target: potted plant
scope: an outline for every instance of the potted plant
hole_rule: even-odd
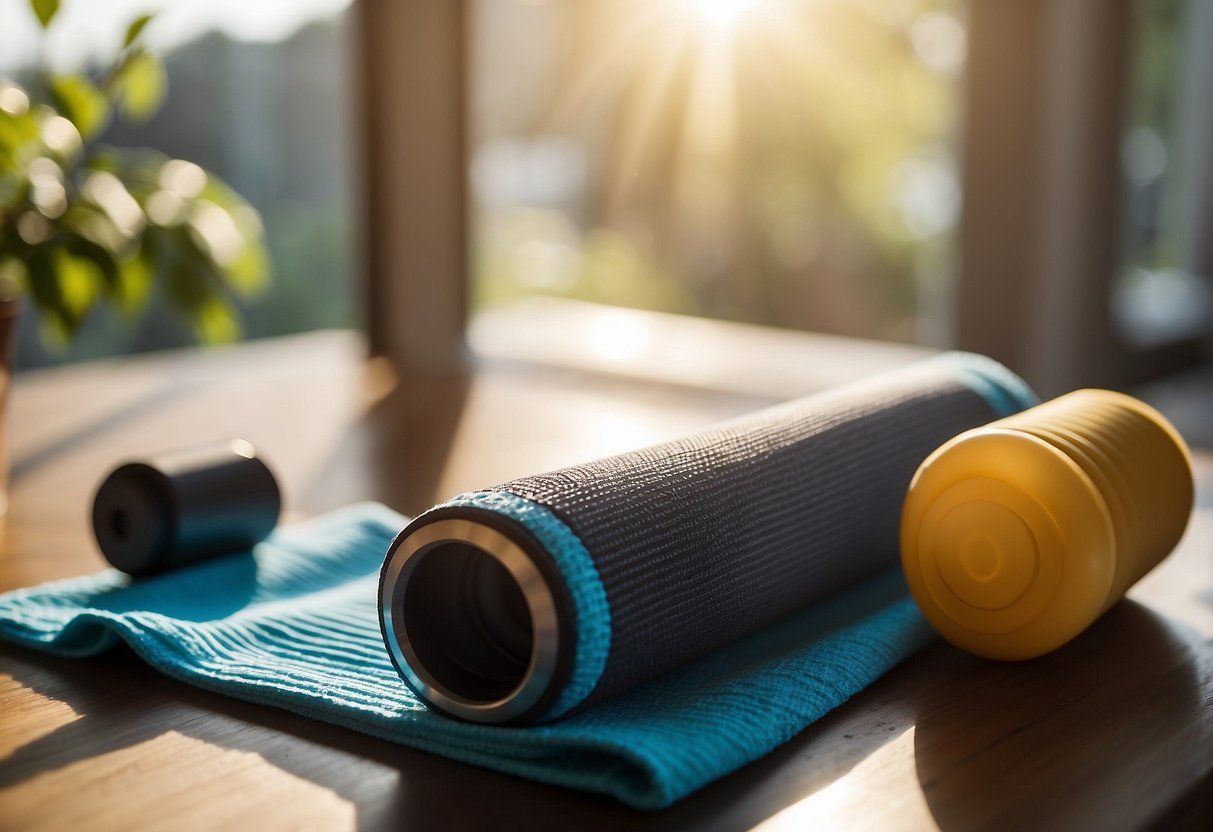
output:
[[[48,337],[67,339],[96,305],[107,301],[128,317],[140,313],[155,281],[160,281],[172,306],[184,314],[204,342],[235,338],[239,330],[233,300],[260,290],[267,280],[267,262],[258,215],[236,192],[196,165],[148,150],[107,147],[96,141],[113,117],[145,120],[157,110],[167,89],[163,63],[142,45],[141,36],[151,17],[145,15],[132,21],[112,65],[90,74],[39,72],[24,88],[13,81],[0,81],[0,271],[10,289],[28,297],[43,317]],[[58,0],[31,0],[31,8],[45,29],[56,19]]]
[[[20,297],[37,312],[45,339],[65,344],[93,309],[105,303],[131,321],[143,311],[155,285],[159,284],[171,308],[182,314],[203,342],[229,341],[239,334],[236,300],[262,290],[269,275],[259,216],[236,192],[197,165],[150,150],[107,147],[98,140],[114,118],[146,120],[159,108],[167,89],[163,62],[145,47],[142,35],[152,16],[144,15],[131,22],[111,64],[91,71],[62,74],[44,68],[33,72],[24,84],[0,78],[0,358],[5,372],[0,381],[0,407],[7,383],[14,313]],[[44,31],[54,23],[59,7],[58,0],[31,0],[30,7]]]

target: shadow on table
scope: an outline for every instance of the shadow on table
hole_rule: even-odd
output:
[[[472,383],[470,375],[460,374],[368,378],[378,375],[391,376],[384,364],[368,364],[365,391],[371,398],[362,417],[352,425],[332,453],[297,496],[295,508],[310,514],[328,511],[338,505],[369,500],[382,502],[411,516],[419,513],[436,502],[435,486],[440,482]]]
[[[1132,601],[1117,605],[1087,633],[1060,651],[1032,662],[1009,664],[982,661],[939,643],[760,760],[660,813],[635,812],[608,798],[551,787],[453,762],[289,713],[238,701],[173,682],[123,648],[86,661],[59,659],[17,648],[3,647],[6,668],[20,684],[71,707],[80,717],[21,747],[0,763],[0,789],[174,732],[222,748],[258,755],[276,768],[335,793],[355,808],[359,827],[527,828],[748,828],[835,782],[874,752],[912,728],[918,778],[929,809],[941,829],[980,828],[1084,828],[1092,807],[1115,827],[1138,827],[1146,823],[1199,827],[1202,816],[1166,814],[1184,784],[1172,782],[1176,755],[1191,755],[1193,771],[1213,752],[1213,714],[1202,714],[1202,700],[1213,688],[1213,659],[1208,644]],[[1128,699],[1147,717],[1125,725],[1111,721]]]
[[[634,811],[606,797],[561,789],[465,765],[284,712],[239,701],[180,684],[161,676],[124,647],[81,663],[5,646],[6,668],[20,684],[70,706],[80,717],[21,747],[0,763],[0,789],[67,766],[144,743],[171,731],[226,749],[257,754],[279,769],[330,790],[355,806],[359,827],[506,829],[560,828],[591,829],[695,827],[729,829],[750,827],[835,780],[910,726],[910,717],[861,721],[871,730],[853,730],[855,702],[844,705],[774,752],[661,813]],[[822,753],[806,754],[820,736],[836,733],[843,724],[853,731],[845,745],[830,742]]]
[[[280,770],[330,790],[354,806],[360,827],[528,828],[748,828],[829,785],[884,745],[914,727],[916,766],[926,802],[940,828],[1040,828],[1043,819],[1062,828],[1080,828],[1080,821],[1058,812],[1098,808],[1125,827],[1181,818],[1158,814],[1179,796],[1156,757],[1163,753],[1208,754],[1213,745],[1213,719],[1199,716],[1202,692],[1213,671],[1208,645],[1134,602],[1122,602],[1078,640],[1057,653],[1029,663],[1004,664],[972,659],[940,644],[914,661],[911,676],[923,676],[923,662],[939,682],[905,687],[900,667],[769,755],[660,813],[635,812],[606,797],[564,790],[457,763],[297,716],[191,688],[164,678],[124,649],[82,663],[6,647],[7,664],[19,683],[71,706],[81,717],[22,747],[0,764],[0,787],[14,785],[48,771],[145,742],[172,730],[215,746],[259,755]],[[1109,714],[1122,713],[1126,696],[1149,715],[1150,731],[1109,722]],[[1040,796],[1031,803],[1015,802],[1024,792]]]
[[[198,382],[192,379],[179,378],[152,390],[115,405],[111,403],[97,403],[98,412],[103,407],[109,408],[90,417],[87,430],[71,429],[41,447],[16,454],[10,462],[8,474],[11,480],[16,481],[88,443],[97,441],[98,437],[123,428],[134,417],[145,417],[177,401],[184,391],[197,389]]]
[[[1026,663],[1003,663],[973,659],[975,665],[954,681],[947,699],[918,714],[914,747],[919,781],[931,813],[941,829],[1135,828],[1181,820],[1166,813],[1177,800],[1195,797],[1170,780],[1179,764],[1173,755],[1189,755],[1194,771],[1213,754],[1213,714],[1202,715],[1202,684],[1209,693],[1213,667],[1208,644],[1134,601],[1122,601],[1079,638],[1054,653]],[[1132,723],[1117,722],[1114,715],[1124,713],[1127,701],[1139,711]],[[1024,794],[1035,795],[1031,802],[1021,801]]]

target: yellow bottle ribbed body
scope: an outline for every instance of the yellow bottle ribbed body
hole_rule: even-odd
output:
[[[902,511],[901,560],[909,586],[924,615],[947,640],[971,652],[996,659],[1027,659],[1047,653],[1074,638],[1172,550],[1181,537],[1192,510],[1193,484],[1190,456],[1182,438],[1160,413],[1134,398],[1107,390],[1079,390],[1034,408],[957,436],[924,460],[913,480]]]

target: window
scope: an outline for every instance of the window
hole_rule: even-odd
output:
[[[1064,4],[986,0],[460,0],[325,0],[250,4],[167,1],[148,38],[167,55],[172,93],[164,110],[145,126],[113,126],[106,140],[143,144],[202,162],[248,196],[263,215],[276,270],[273,293],[246,309],[249,336],[355,324],[358,263],[371,275],[365,312],[373,349],[421,366],[448,366],[459,358],[465,317],[542,295],[987,352],[1027,374],[1047,393],[1084,383],[1120,385],[1203,359],[1211,316],[1206,225],[1211,197],[1207,50],[1194,48],[1211,30],[1206,4],[1181,0]],[[19,75],[43,49],[52,62],[89,61],[118,39],[131,3],[65,2],[63,33],[41,46],[23,0],[1,0],[0,72]],[[163,314],[149,314],[133,332],[105,315],[91,320],[67,358],[183,343],[185,329]],[[18,359],[25,366],[53,359],[27,330]]]
[[[1154,4],[979,0],[962,3],[836,3],[831,0],[595,2],[475,0],[397,4],[365,0],[357,5],[365,55],[367,228],[372,345],[406,367],[450,366],[462,349],[462,324],[468,306],[479,312],[527,294],[539,293],[959,347],[989,354],[1025,374],[1045,396],[1083,385],[1123,386],[1183,365],[1174,349],[1159,355],[1127,338],[1112,312],[1125,270],[1123,156],[1132,154],[1130,94]],[[829,96],[794,100],[782,62],[828,57],[835,62],[817,80],[850,90],[872,76],[898,90],[883,111],[855,93],[831,110]],[[875,110],[884,118],[917,88],[920,96],[896,129],[882,130],[877,119],[855,141],[837,141],[835,123]],[[742,48],[767,15],[790,15],[778,32],[800,48]],[[738,72],[706,71],[704,51],[730,55]],[[681,146],[691,124],[715,124],[689,153]],[[741,68],[754,53],[765,81],[752,90]],[[1203,11],[1179,39],[1204,37]],[[1186,142],[1207,172],[1206,140]],[[1213,192],[1202,173],[1195,188],[1205,206]],[[697,89],[711,99],[731,106],[696,108]],[[865,143],[887,148],[864,166]],[[447,288],[436,276],[471,276]],[[519,336],[545,330],[540,315]],[[1178,2],[1182,15],[1193,15],[1200,3]],[[803,15],[821,15],[821,25],[805,28]],[[1184,51],[1173,36],[1161,52]],[[1155,88],[1181,83],[1173,74]]]

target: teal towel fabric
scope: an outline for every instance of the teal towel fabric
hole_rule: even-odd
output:
[[[278,531],[249,556],[232,556],[136,582],[113,570],[0,595],[0,638],[66,656],[90,656],[124,641],[149,663],[174,678],[231,696],[276,707],[459,760],[553,784],[608,794],[636,808],[659,809],[774,749],[922,646],[931,636],[895,571],[876,577],[770,629],[623,696],[549,725],[515,728],[466,724],[433,713],[415,699],[393,670],[380,636],[376,608],[376,580],[385,549],[407,519],[382,506],[366,503]]]

